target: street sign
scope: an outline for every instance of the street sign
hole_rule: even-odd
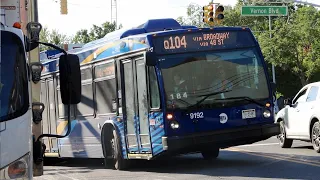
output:
[[[287,16],[288,14],[288,7],[286,6],[242,6],[241,11],[241,15],[244,16]]]

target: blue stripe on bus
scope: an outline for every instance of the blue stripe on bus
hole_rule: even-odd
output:
[[[162,152],[163,150],[162,138],[165,134],[164,127],[164,121],[163,114],[164,113],[160,112],[149,113],[149,122],[154,122],[150,124],[150,134],[151,138],[152,150],[153,156],[154,156]]]

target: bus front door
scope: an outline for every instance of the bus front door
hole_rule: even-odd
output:
[[[129,153],[151,154],[151,146],[149,133],[148,114],[147,86],[146,67],[144,62],[144,58],[139,58],[132,60],[128,60],[122,61],[121,66],[122,81],[121,85],[122,89],[122,101],[124,109],[124,119],[126,123],[126,136],[127,146]]]

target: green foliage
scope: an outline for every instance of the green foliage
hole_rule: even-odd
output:
[[[298,76],[302,86],[310,82],[313,75],[319,71],[320,67],[320,56],[319,52],[320,48],[320,11],[318,11],[312,7],[301,7],[293,14],[291,14],[289,21],[286,22],[281,19],[276,19],[274,23],[274,31],[272,33],[272,39],[269,38],[269,33],[262,33],[259,38],[259,42],[266,60],[284,69],[285,70],[290,69],[294,74]]]
[[[202,6],[201,6],[197,4],[190,4],[187,9],[187,18],[181,16],[177,18],[177,21],[182,25],[191,25],[199,27],[203,27],[202,18]]]
[[[304,85],[316,81],[320,81],[320,11],[315,8],[307,6],[288,4],[289,16],[287,17],[271,17],[272,29],[272,37],[270,40],[269,21],[269,17],[259,16],[253,17],[241,16],[241,6],[244,4],[242,0],[238,0],[238,3],[233,7],[225,6],[225,17],[222,26],[247,26],[252,30],[260,45],[265,59],[268,63],[270,77],[271,75],[271,64],[275,65],[276,69],[276,78],[278,94],[282,94],[286,97],[292,97]],[[187,25],[194,25],[200,27],[207,26],[202,23],[202,6],[207,4],[198,5],[194,4],[190,4],[187,9],[186,17],[180,17],[176,20],[182,24]],[[246,0],[245,5],[270,5],[263,0]],[[274,3],[272,5],[284,5],[281,3]],[[278,0],[269,0],[269,2],[275,2]]]
[[[63,44],[78,43],[87,43],[94,40],[99,39],[103,37],[107,34],[123,27],[122,26],[121,23],[117,29],[115,23],[106,22],[101,25],[102,26],[93,25],[93,26],[90,30],[84,29],[82,29],[76,32],[75,36],[73,38],[63,34],[56,30],[55,29],[50,31],[47,27],[44,27],[40,33],[40,41],[45,42],[51,43],[57,45],[63,48]],[[51,49],[50,47],[42,46],[40,46],[40,51]]]
[[[63,34],[58,31],[59,30],[54,29],[50,31],[48,28],[49,27],[43,27],[40,33],[39,37],[41,42],[45,42],[54,44],[62,46],[64,44],[68,44],[70,42],[70,38]],[[40,45],[40,51],[44,51],[45,50],[50,49],[50,47]]]
[[[117,28],[115,23],[106,22],[101,25],[102,26],[93,25],[93,27],[89,31],[85,29],[82,29],[78,31],[72,40],[72,43],[86,43],[99,39],[103,37],[107,34],[123,27],[122,26],[120,23],[120,26]]]

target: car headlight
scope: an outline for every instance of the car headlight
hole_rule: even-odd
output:
[[[30,154],[28,154],[23,157],[10,164],[6,167],[0,170],[0,179],[3,180],[8,180],[12,179],[21,180],[26,180],[31,178],[31,174],[29,171],[31,167],[30,166]]]

